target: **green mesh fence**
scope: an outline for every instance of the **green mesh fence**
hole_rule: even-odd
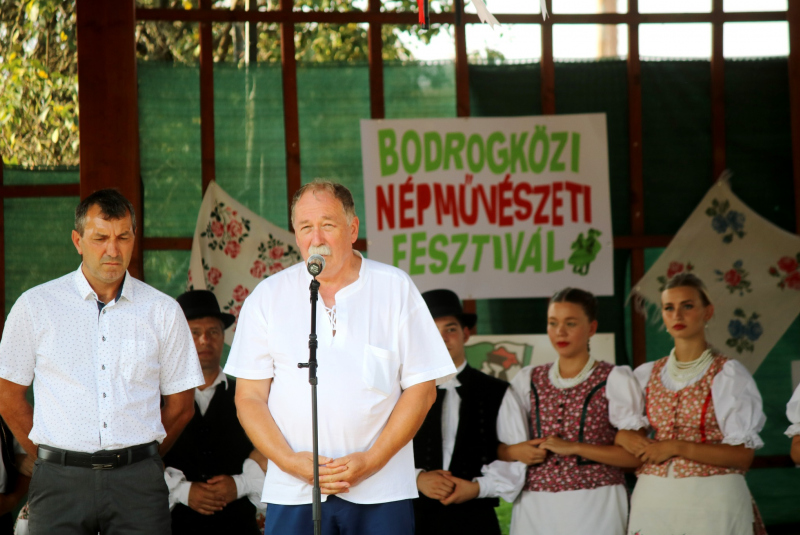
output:
[[[643,150],[645,189],[645,225],[647,234],[675,234],[712,182],[710,67],[707,61],[642,61]],[[197,67],[139,63],[141,166],[144,185],[145,236],[192,236],[201,199],[199,76]],[[242,203],[279,226],[288,228],[281,72],[272,65],[245,67],[214,65],[216,172],[218,183]],[[791,232],[795,226],[790,138],[788,68],[786,58],[753,61],[727,61],[725,78],[727,165],[734,173],[733,190],[760,214]],[[369,117],[368,67],[364,64],[332,64],[321,66],[298,66],[301,171],[304,182],[319,176],[341,181],[353,190],[358,212],[363,213],[359,119]],[[629,154],[626,71],[624,61],[556,63],[556,108],[558,113],[607,112],[612,222],[616,236],[630,234]],[[62,199],[5,199],[6,311],[25,289],[75,269],[79,260],[69,239],[76,198]],[[389,64],[384,68],[385,104],[387,118],[452,117],[456,115],[454,65],[450,64]],[[515,116],[541,113],[539,65],[470,65],[471,108],[474,116]],[[796,321],[754,375],[764,398],[768,422],[762,434],[767,446],[758,455],[786,455],[790,442],[781,434],[788,424],[783,411],[791,393],[789,364],[800,346],[800,326]],[[789,469],[753,470],[747,477],[768,525],[800,522],[800,471]],[[480,333],[545,333],[547,303],[542,299],[482,300],[477,302]],[[629,310],[624,303],[630,287],[630,253],[619,249],[614,256],[616,296],[600,299],[600,330],[617,334],[617,362],[631,363]],[[145,251],[145,275],[148,282],[174,297],[184,289],[189,256],[188,251]],[[31,171],[5,169],[5,184],[33,184],[77,182],[77,171],[60,169]],[[670,349],[669,337],[655,326],[647,326],[647,360],[663,357]],[[651,266],[662,250],[646,250],[646,265]]]
[[[791,154],[791,131],[789,107],[789,87],[788,70],[785,60],[755,61],[729,61],[725,62],[726,158],[727,167],[734,173],[731,182],[733,190],[761,215],[788,231],[795,232],[795,208],[793,195],[786,193],[793,191],[793,172]]]
[[[307,183],[316,178],[326,178],[342,183],[353,192],[356,213],[364,215],[363,177],[361,160],[359,119],[370,118],[369,73],[367,65],[326,63],[321,65],[305,64],[298,67],[297,77],[301,151],[300,155],[302,182]],[[362,224],[359,231],[359,238],[366,238],[366,224]]]
[[[27,289],[61,276],[77,268],[80,258],[71,241],[71,233],[74,223],[74,211],[79,199],[75,197],[57,197],[53,198],[4,198],[4,231],[6,261],[5,266],[5,314],[9,312],[17,298]],[[14,166],[4,166],[2,175],[4,185],[79,184],[79,172],[77,168],[67,167],[45,167],[30,169]]]
[[[138,67],[139,90],[140,166],[144,189],[144,234],[151,237],[176,236],[192,236],[202,198],[200,131],[199,69],[195,67],[158,63],[140,63]]]
[[[55,197],[51,198],[8,198],[3,200],[4,206],[5,272],[5,309],[6,315],[19,296],[27,289],[64,275],[76,269],[80,263],[80,258],[71,240],[71,235],[74,225],[74,210],[79,201],[77,197]]]
[[[645,233],[650,234],[670,234],[675,232],[694,209],[712,183],[711,107],[710,98],[710,67],[707,61],[641,62],[643,142],[643,173],[645,182],[644,201]]]
[[[281,70],[279,66],[261,65],[241,69],[228,64],[217,64],[214,70],[215,137],[216,179],[221,187],[256,213],[288,230],[285,145]]]

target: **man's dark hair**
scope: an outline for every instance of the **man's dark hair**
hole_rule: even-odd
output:
[[[87,212],[91,207],[95,205],[99,206],[104,219],[121,219],[130,214],[134,234],[136,231],[136,223],[135,212],[133,206],[128,199],[123,196],[116,188],[107,188],[95,192],[80,202],[75,211],[75,229],[82,237],[84,232]]]

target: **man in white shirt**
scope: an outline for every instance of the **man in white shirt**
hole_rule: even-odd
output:
[[[317,180],[300,188],[293,202],[292,219],[297,243],[305,259],[314,254],[323,254],[326,264],[318,278],[320,299],[316,319],[318,343],[320,482],[323,495],[322,533],[379,533],[383,535],[408,535],[413,533],[413,509],[410,501],[417,496],[411,440],[435,398],[435,380],[451,376],[455,370],[423,300],[408,276],[400,270],[364,258],[353,249],[359,226],[351,193],[339,184]],[[268,503],[265,534],[308,533],[312,532],[311,497],[313,476],[311,410],[308,371],[296,366],[308,358],[311,307],[308,288],[312,279],[304,264],[298,264],[261,282],[243,304],[225,372],[238,377],[236,403],[241,422],[256,448],[268,457],[269,463],[262,500]]]
[[[253,454],[253,447],[238,421],[234,399],[236,382],[227,378],[220,367],[224,344],[224,331],[234,323],[235,316],[221,311],[215,295],[208,290],[193,290],[180,295],[177,299],[188,321],[206,384],[194,389],[195,415],[164,459],[167,469],[167,483],[171,490],[170,501],[176,504],[172,511],[172,535],[215,535],[221,533],[234,533],[238,535],[258,535],[260,531],[256,522],[256,507],[247,499],[252,496],[259,506],[265,475],[258,463],[249,457]]]
[[[83,261],[77,271],[26,291],[14,305],[8,317],[0,346],[0,413],[35,464],[29,492],[30,534],[39,535],[58,533],[167,535],[171,531],[167,491],[160,455],[167,451],[193,415],[193,389],[204,382],[189,328],[176,301],[126,274],[133,250],[136,226],[132,204],[117,191],[109,189],[93,193],[77,206],[72,240]],[[34,377],[35,409],[24,396]]]
[[[525,468],[521,463],[508,463],[497,460],[498,435],[496,426],[499,410],[504,398],[510,394],[507,383],[472,368],[467,364],[465,345],[477,320],[476,314],[464,312],[458,296],[450,290],[439,289],[422,294],[459,374],[437,388],[437,399],[414,439],[415,462],[418,471],[417,486],[421,495],[414,503],[417,535],[435,535],[448,532],[461,533],[500,534],[500,528],[494,509],[499,504],[497,496],[512,502],[520,490]]]

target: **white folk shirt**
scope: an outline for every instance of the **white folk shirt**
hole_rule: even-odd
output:
[[[791,437],[800,435],[800,384],[795,390],[790,400],[787,404],[786,413],[787,419],[792,423],[785,432],[786,436]]]
[[[118,449],[165,439],[166,433],[161,421],[160,396],[174,394],[204,384],[199,362],[187,321],[175,300],[126,274],[119,298],[99,311],[97,298],[79,266],[77,271],[26,291],[15,303],[8,317],[0,346],[0,377],[21,385],[30,385],[35,375],[34,394],[36,400],[32,430],[29,437],[32,442],[80,452]]]
[[[321,456],[335,458],[369,449],[383,430],[403,390],[419,383],[438,379],[445,381],[455,373],[455,367],[425,303],[408,275],[396,268],[363,258],[358,279],[336,293],[336,333],[334,337],[321,298],[317,305],[319,451]],[[312,450],[311,395],[307,369],[299,369],[296,364],[308,361],[310,322],[309,284],[311,279],[303,262],[265,279],[244,302],[225,372],[230,375],[253,380],[273,379],[268,403],[271,414],[290,447],[296,452]],[[413,449],[409,441],[380,471],[338,496],[342,499],[359,504],[382,503],[417,497]],[[290,505],[311,503],[312,487],[302,480],[283,472],[270,460],[262,498],[264,502]]]

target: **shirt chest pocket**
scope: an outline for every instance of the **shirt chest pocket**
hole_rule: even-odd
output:
[[[119,357],[119,368],[123,379],[127,382],[158,384],[159,380],[159,369],[157,359],[151,358],[150,354],[149,345],[146,340],[123,339],[120,344]]]
[[[398,352],[389,350],[366,344],[364,350],[362,372],[362,378],[368,388],[377,392],[388,397],[399,383],[398,376],[401,364]]]

